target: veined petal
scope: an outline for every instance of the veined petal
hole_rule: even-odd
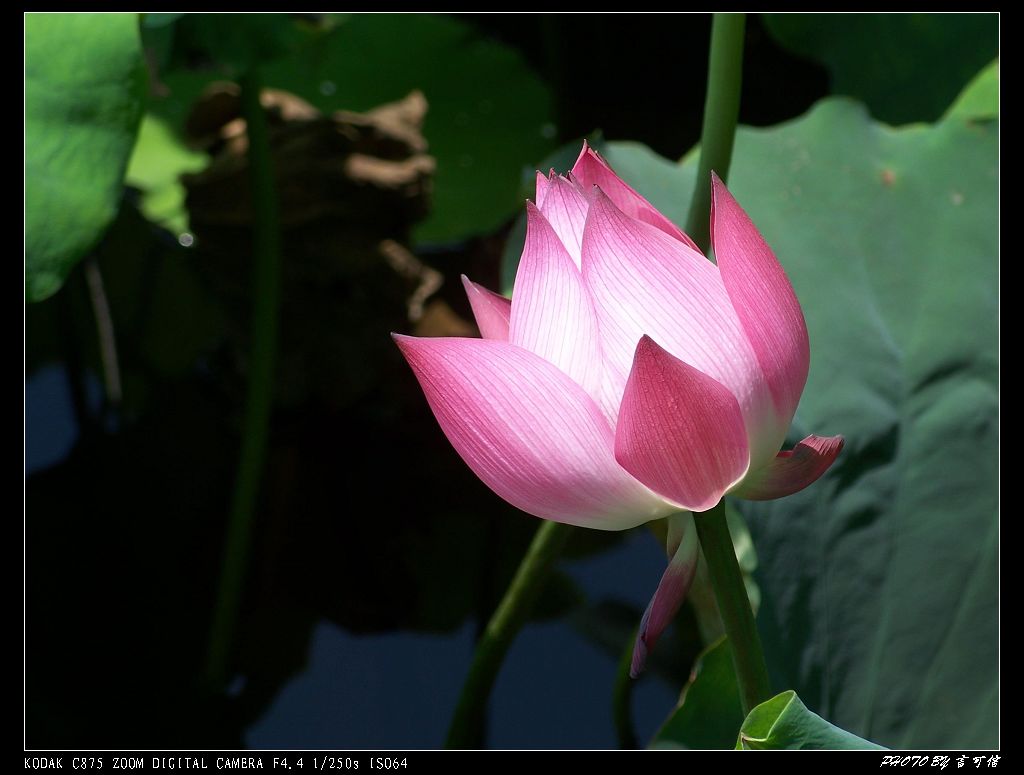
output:
[[[541,207],[545,198],[549,182],[548,176],[546,176],[538,170],[536,173],[536,184],[535,197],[534,197],[537,207]]]
[[[776,458],[766,466],[749,474],[733,494],[751,500],[767,500],[779,498],[798,492],[816,481],[832,464],[843,448],[844,440],[842,436],[826,437],[811,435],[796,445],[793,450],[780,452]]]
[[[527,203],[527,235],[523,254],[516,275],[511,311],[509,341],[530,351],[558,367],[594,397],[601,397],[602,358],[600,352],[597,316],[579,270],[543,214],[534,205]],[[548,192],[546,202],[559,195],[553,184]]]
[[[582,237],[589,204],[580,186],[561,176],[555,176],[549,180],[543,203],[537,206],[559,238],[576,265],[580,267]]]
[[[633,367],[624,393],[615,436],[615,459],[634,477],[665,498],[690,511],[703,512],[715,506],[726,492],[742,479],[748,468],[749,456],[747,437],[740,408],[733,394],[720,383],[665,351],[647,335],[637,345]]]
[[[713,175],[712,185],[711,236],[714,252],[725,288],[765,375],[781,425],[788,426],[794,414],[807,378],[810,357],[808,335],[801,308],[785,272],[755,226],[718,177]]]
[[[612,393],[621,397],[639,339],[648,334],[673,355],[727,387],[738,400],[751,443],[753,465],[767,464],[778,452],[787,428],[780,425],[759,363],[727,295],[717,267],[701,255],[649,225],[628,217],[599,191],[589,210],[583,241],[583,276],[597,311],[602,349]]]
[[[541,518],[599,529],[618,530],[629,528],[676,510],[627,474],[613,459],[613,432],[597,405],[581,387],[553,365],[517,346],[493,340],[462,338],[421,338],[393,335],[417,377],[443,431],[461,457],[484,483],[515,507]]]
[[[616,174],[604,159],[584,140],[584,146],[571,172],[572,176],[581,184],[585,191],[596,184],[623,213],[651,225],[681,242],[700,254],[699,248],[687,235]]]
[[[483,286],[469,280],[465,274],[461,278],[477,324],[483,338],[507,341],[509,337],[509,326],[511,311],[511,301],[504,297],[487,289]]]
[[[637,678],[643,669],[648,655],[664,631],[675,617],[689,590],[697,568],[699,553],[699,545],[692,514],[688,512],[682,512],[669,517],[670,529],[679,533],[679,539],[666,570],[642,618],[633,653],[630,674],[632,678]]]

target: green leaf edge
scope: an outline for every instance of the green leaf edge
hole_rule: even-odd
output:
[[[808,709],[793,690],[787,690],[755,707],[744,720],[738,735],[735,750],[782,750],[794,748],[798,749],[833,750],[889,750],[881,746],[859,737],[834,725]],[[807,726],[808,722],[824,736],[832,737],[838,744],[834,746],[804,745],[799,736],[788,734],[792,730],[799,730]],[[795,747],[788,744],[794,741],[800,742]]]
[[[999,113],[999,58],[997,57],[977,74],[963,89],[943,116],[941,120],[959,119],[971,121],[998,119]]]

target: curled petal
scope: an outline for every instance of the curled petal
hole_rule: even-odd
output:
[[[745,475],[749,460],[748,442],[740,408],[733,394],[717,381],[668,353],[646,335],[639,342],[620,410],[615,440],[615,458],[627,471],[658,494],[687,510],[701,512],[714,507],[724,494]]]
[[[495,339],[503,341],[507,341],[509,337],[509,324],[511,312],[511,301],[504,297],[487,289],[483,286],[469,280],[467,276],[462,274],[461,278],[475,318],[482,337],[486,339]]]
[[[712,185],[711,236],[715,256],[725,288],[766,378],[781,425],[788,426],[794,414],[807,378],[810,357],[807,330],[799,302],[783,269],[757,229],[717,176],[713,175]]]
[[[517,272],[511,310],[509,341],[531,351],[559,368],[594,396],[600,396],[602,367],[596,313],[580,272],[544,215],[534,205],[527,203],[528,223],[525,247]],[[559,193],[552,183],[546,202],[558,197]]]
[[[686,511],[669,517],[671,533],[673,526],[679,534],[679,539],[668,566],[642,618],[633,653],[630,674],[632,678],[637,678],[643,669],[648,655],[661,635],[674,618],[686,597],[697,569],[699,553],[699,544],[692,515]]]
[[[622,530],[664,516],[675,510],[630,476],[616,462],[612,453],[613,433],[601,410],[584,390],[553,365],[517,346],[493,340],[460,338],[422,338],[393,335],[412,368],[444,433],[465,462],[486,485],[515,507],[541,518],[599,529]]]
[[[734,494],[739,497],[751,500],[769,500],[783,497],[800,491],[814,482],[830,467],[843,448],[844,440],[842,436],[826,437],[811,435],[796,445],[793,450],[780,452],[776,458],[766,466],[749,474]]]
[[[701,252],[693,241],[650,203],[617,175],[603,158],[585,141],[583,148],[571,172],[572,177],[586,190],[595,185],[599,187],[624,214],[651,225],[677,240],[681,241],[696,252]]]

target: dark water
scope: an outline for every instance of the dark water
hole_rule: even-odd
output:
[[[382,635],[353,635],[325,620],[315,626],[304,671],[286,683],[263,715],[245,731],[244,743],[257,748],[322,747],[383,748],[433,748],[441,746],[472,651],[474,628],[469,622],[453,634],[433,635],[401,631]],[[617,659],[588,640],[565,619],[527,625],[511,649],[493,692],[488,743],[493,748],[607,748],[616,746],[610,703]],[[567,572],[591,600],[612,598],[643,608],[664,567],[664,554],[652,536],[645,531],[635,531],[613,550],[564,564]],[[60,462],[71,450],[78,436],[65,369],[56,365],[38,369],[26,383],[26,476]],[[647,741],[674,703],[676,692],[655,676],[639,680],[634,693],[634,716],[639,740]],[[102,386],[92,377],[87,383],[89,400],[98,404]]]
[[[78,429],[72,407],[70,389],[65,370],[62,365],[52,364],[37,370],[26,382],[25,411],[25,458],[26,476],[59,463],[72,449],[78,437]],[[95,405],[99,404],[102,388],[98,381],[89,378],[87,385],[90,401]]]
[[[434,636],[412,633],[367,637],[355,637],[328,623],[321,623],[315,631],[306,672],[286,686],[266,715],[249,729],[245,742],[252,747],[438,747],[455,706],[459,687],[450,677],[462,674],[471,656],[474,629],[468,625],[454,635]],[[500,748],[604,748],[616,744],[609,705],[616,662],[564,622],[533,624],[524,629],[510,651],[493,693],[489,745]],[[662,553],[652,537],[639,532],[615,551],[567,566],[572,576],[587,592],[614,594],[640,605],[658,571]],[[676,695],[665,683],[651,677],[640,681],[634,694],[635,720],[639,738],[646,741],[671,709]],[[636,573],[643,567],[654,573]]]

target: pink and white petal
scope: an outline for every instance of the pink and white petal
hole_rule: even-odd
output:
[[[470,281],[465,274],[461,278],[478,327],[483,338],[507,341],[509,337],[509,327],[511,311],[511,301],[479,284]]]
[[[589,205],[587,199],[579,185],[561,176],[556,176],[548,182],[548,188],[543,201],[538,207],[559,238],[576,265],[580,267],[582,237]]]
[[[630,672],[632,678],[637,678],[643,670],[647,657],[664,631],[673,620],[686,597],[696,572],[699,555],[699,544],[692,516],[688,511],[669,516],[670,530],[674,522],[681,534],[680,539],[656,590],[642,618],[634,647]]]
[[[556,366],[596,398],[601,397],[602,360],[598,335],[597,315],[579,270],[543,214],[532,203],[527,203],[527,234],[524,250],[517,271],[511,309],[509,341],[530,351]],[[548,200],[558,195],[553,186],[548,192]]]
[[[549,178],[538,170],[536,173],[536,181],[535,202],[538,207],[541,207],[545,198],[549,183]]]
[[[445,435],[476,475],[499,496],[523,511],[545,519],[599,529],[622,530],[664,516],[675,510],[630,476],[613,460],[613,433],[601,411],[586,392],[561,371],[534,354],[509,343],[476,338],[422,338],[393,335],[412,368]]]
[[[606,161],[584,140],[583,148],[571,172],[573,176],[585,190],[596,185],[627,215],[649,224],[680,241],[699,253],[699,249],[693,241],[649,202],[618,176]]]
[[[798,300],[784,271],[759,231],[719,178],[713,174],[712,187],[711,236],[714,252],[724,285],[765,375],[781,425],[788,426],[794,414],[807,378],[810,356],[807,329]]]
[[[726,492],[743,478],[748,469],[749,454],[746,430],[740,408],[733,394],[719,382],[670,354],[645,335],[637,346],[633,367],[624,393],[615,436],[615,457],[625,470],[656,493],[689,511],[702,512],[714,507]]]
[[[842,436],[826,437],[811,435],[796,445],[793,450],[780,452],[776,458],[766,466],[756,471],[751,471],[734,493],[738,497],[753,500],[769,500],[783,497],[798,492],[816,481],[833,463],[843,448],[844,440]]]
[[[583,275],[597,312],[610,392],[621,396],[633,362],[635,348],[642,335],[649,335],[673,355],[726,386],[738,400],[752,444],[751,451],[755,465],[769,462],[779,450],[787,427],[777,427],[776,413],[760,366],[721,281],[718,268],[700,254],[654,228],[625,215],[603,193],[598,193],[590,207],[583,239]]]

